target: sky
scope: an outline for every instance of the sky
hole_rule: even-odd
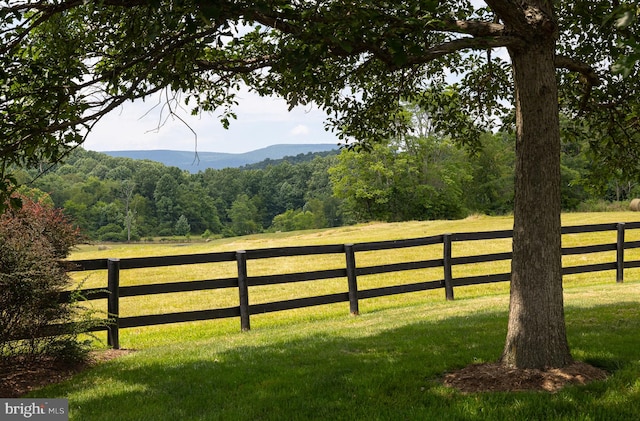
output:
[[[161,126],[162,115],[159,96],[157,96],[127,104],[105,116],[88,135],[83,146],[86,150],[99,151],[166,149],[205,152],[241,153],[251,151],[275,144],[304,144],[327,143],[336,145],[340,142],[336,135],[324,129],[325,113],[317,108],[309,107],[296,107],[290,113],[284,100],[272,97],[261,97],[249,92],[242,92],[239,96],[239,105],[234,108],[237,116],[237,120],[232,120],[228,130],[223,128],[217,117],[218,113],[206,113],[199,116],[191,116],[188,109],[175,110],[181,119],[168,117]]]

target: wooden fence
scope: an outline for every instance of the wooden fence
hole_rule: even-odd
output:
[[[106,299],[109,321],[105,327],[95,327],[93,331],[108,330],[108,344],[119,349],[119,330],[125,328],[214,319],[239,317],[241,329],[245,331],[250,329],[250,315],[349,301],[350,312],[356,316],[359,312],[359,300],[377,297],[443,288],[447,300],[454,300],[454,287],[508,281],[511,273],[503,273],[453,278],[451,269],[457,265],[510,260],[513,253],[507,252],[458,257],[452,257],[453,243],[462,242],[512,238],[512,230],[447,234],[411,239],[338,245],[307,246],[170,256],[118,259],[100,259],[72,261],[76,271],[107,270],[107,288],[86,289],[79,292],[90,300]],[[179,292],[210,290],[235,287],[238,291],[238,305],[231,307],[127,317],[120,317],[120,298]],[[562,234],[569,234],[617,231],[617,241],[612,243],[563,248],[563,255],[579,255],[609,251],[616,251],[615,261],[602,263],[563,267],[563,275],[601,271],[616,270],[616,282],[623,282],[625,268],[640,268],[640,260],[625,261],[625,249],[640,248],[640,241],[625,242],[625,232],[632,229],[640,229],[640,222],[632,222],[563,227]],[[120,274],[122,270],[196,264],[230,262],[237,262],[237,276],[229,278],[128,286],[120,286]],[[249,287],[329,279],[346,278],[347,292],[249,305]],[[247,276],[247,261],[280,257],[324,255],[326,254],[344,254],[344,268],[260,276]],[[442,258],[362,267],[356,267],[356,253],[433,245],[442,243]],[[442,279],[359,290],[357,281],[360,276],[442,267]]]

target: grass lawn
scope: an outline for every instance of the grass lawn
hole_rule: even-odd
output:
[[[269,314],[252,317],[252,331],[240,334],[238,320],[224,320],[122,330],[121,345],[137,351],[88,370],[65,382],[30,394],[34,397],[64,397],[70,400],[70,420],[303,420],[320,419],[343,420],[468,420],[483,419],[636,420],[640,407],[640,272],[628,269],[624,284],[617,284],[611,272],[572,276],[565,281],[566,318],[570,345],[575,358],[606,369],[612,374],[607,380],[580,387],[570,386],[557,393],[528,392],[463,394],[440,385],[442,374],[470,364],[495,361],[500,355],[506,331],[508,296],[508,284],[458,288],[455,302],[445,302],[443,290],[409,294],[361,301],[361,316],[349,316],[347,303]],[[395,224],[375,224],[322,231],[254,237],[191,245],[176,251],[175,246],[114,246],[101,256],[126,257],[313,244],[329,244],[436,235],[445,232],[480,231],[510,228],[510,218],[480,218],[462,221]],[[562,218],[565,225],[640,220],[639,213],[613,214],[567,214]],[[72,258],[77,259],[98,257],[95,245],[78,251]],[[597,238],[570,238],[565,242],[601,241]]]

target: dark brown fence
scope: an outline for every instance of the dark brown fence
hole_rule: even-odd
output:
[[[107,270],[107,289],[82,289],[81,294],[92,300],[107,299],[107,309],[110,319],[106,327],[100,327],[93,330],[108,330],[108,343],[115,348],[119,348],[119,329],[173,323],[239,317],[241,330],[250,330],[250,315],[343,302],[349,302],[351,314],[359,314],[359,300],[377,297],[443,288],[447,300],[454,300],[454,287],[508,281],[511,273],[502,273],[456,278],[452,277],[452,267],[459,265],[510,260],[513,253],[507,252],[458,257],[451,257],[454,242],[462,242],[512,238],[512,230],[486,232],[446,234],[412,239],[337,245],[290,247],[172,256],[121,259],[101,259],[73,261],[77,271]],[[238,290],[238,305],[232,307],[128,317],[120,317],[119,306],[121,298],[170,293],[219,289],[233,288]],[[640,222],[632,222],[563,227],[562,234],[570,234],[617,231],[617,241],[612,243],[563,248],[562,255],[580,255],[610,251],[616,251],[616,261],[603,263],[564,267],[563,274],[574,274],[601,271],[616,270],[616,282],[623,282],[624,268],[640,268],[640,260],[625,261],[625,249],[640,248],[640,241],[625,242],[625,231],[640,228]],[[237,276],[230,278],[129,286],[119,286],[120,270],[209,263],[237,262]],[[249,287],[329,279],[346,278],[347,292],[249,305]],[[323,255],[326,254],[343,254],[345,261],[344,268],[260,276],[247,276],[247,261],[283,257]],[[442,244],[442,258],[362,267],[356,267],[356,253]],[[357,279],[361,276],[442,267],[442,279],[360,290]]]

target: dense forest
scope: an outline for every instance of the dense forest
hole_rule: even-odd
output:
[[[56,207],[62,208],[90,239],[104,241],[132,241],[171,236],[234,236],[262,232],[331,227],[373,220],[392,221],[462,218],[471,213],[502,214],[513,212],[514,140],[512,134],[484,134],[480,146],[473,150],[462,149],[446,138],[430,136],[411,137],[377,144],[365,152],[344,149],[339,153],[319,153],[268,161],[241,168],[210,169],[194,174],[152,161],[118,158],[78,148],[61,164],[21,171],[19,181],[34,189],[48,194]],[[601,174],[597,166],[592,166],[586,143],[575,141],[564,141],[562,153],[563,205],[564,210],[586,209],[595,202],[624,200],[636,193],[636,183],[616,178],[615,174]]]

